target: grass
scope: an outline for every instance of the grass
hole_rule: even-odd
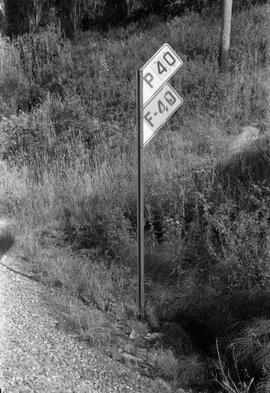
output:
[[[231,188],[221,183],[222,171],[226,165],[221,164],[220,178],[216,174],[216,162],[228,163],[228,171],[232,176],[229,145],[244,125],[256,124],[260,130],[266,130],[267,97],[263,85],[267,70],[267,29],[266,6],[255,6],[235,14],[233,18],[229,72],[223,75],[219,73],[217,60],[220,20],[215,16],[190,13],[165,21],[157,21],[145,30],[134,22],[125,28],[113,28],[104,33],[93,31],[81,33],[73,43],[63,39],[58,26],[50,26],[42,33],[10,40],[0,38],[0,136],[1,144],[0,201],[3,215],[15,217],[20,226],[18,243],[36,264],[46,283],[52,286],[57,301],[52,304],[62,321],[62,328],[69,328],[94,345],[109,346],[114,328],[130,333],[137,317],[136,300],[136,187],[135,72],[164,42],[168,42],[184,60],[184,65],[171,82],[184,100],[184,104],[145,149],[145,216],[149,229],[146,233],[146,307],[147,321],[153,330],[158,331],[164,321],[171,320],[181,323],[195,345],[196,353],[187,353],[179,357],[174,348],[158,349],[157,364],[158,375],[188,387],[206,389],[212,382],[208,375],[208,358],[216,359],[215,338],[220,335],[228,345],[232,337],[227,332],[238,322],[240,330],[249,318],[260,317],[267,302],[265,291],[269,283],[269,265],[265,245],[259,240],[267,235],[269,188],[267,176],[257,177],[267,165],[269,154],[266,147],[259,168],[257,156],[247,156],[247,166],[257,169],[251,181],[249,177]],[[70,294],[90,305],[86,311],[70,305]],[[240,313],[249,298],[253,299],[246,317]],[[164,231],[163,242],[159,244],[157,237],[158,226]],[[259,372],[254,381],[258,384],[262,376]],[[240,172],[236,161],[235,174]],[[223,383],[227,378],[223,371]]]
[[[218,344],[216,344],[217,348],[218,358],[218,364],[217,368],[219,371],[221,375],[221,382],[216,376],[215,379],[219,384],[225,392],[236,393],[249,393],[251,390],[252,385],[254,381],[254,378],[251,379],[248,384],[242,382],[240,379],[237,368],[238,381],[236,384],[228,372],[228,374],[227,375],[224,369],[224,366],[222,362],[218,346]]]

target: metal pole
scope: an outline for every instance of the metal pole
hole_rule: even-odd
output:
[[[137,74],[137,139],[138,147],[137,145],[138,155],[138,166],[137,189],[137,234],[138,252],[137,256],[138,276],[138,303],[139,315],[140,319],[144,319],[144,194],[143,163],[143,108],[142,75],[142,71],[138,69]]]

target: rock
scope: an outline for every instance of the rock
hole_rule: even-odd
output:
[[[245,186],[253,183],[258,184],[265,181],[269,183],[270,157],[270,136],[266,134],[264,135],[250,141],[241,145],[239,141],[234,145],[235,149],[228,150],[226,154],[218,161],[215,168],[217,185],[224,187],[230,186],[231,190],[237,191],[239,188],[239,183]]]
[[[143,363],[143,359],[139,357],[133,355],[129,353],[122,351],[120,351],[121,358],[125,361],[130,362],[139,363]]]
[[[153,369],[157,369],[157,358],[152,356],[152,358],[149,354],[147,360],[147,365],[151,367]]]
[[[186,354],[190,352],[192,348],[191,340],[190,339],[182,327],[177,323],[169,322],[165,322],[162,327],[162,331],[164,334],[164,341],[170,346],[179,354]]]
[[[130,343],[126,343],[125,345],[124,343],[123,350],[124,352],[129,353],[133,355],[135,355],[136,351],[134,345],[133,345]]]
[[[172,388],[169,383],[168,383],[161,378],[155,378],[156,383],[158,383],[159,387],[158,385],[159,390],[157,391],[161,392],[165,392],[168,393],[172,392]],[[186,393],[185,391],[184,393]]]
[[[235,140],[229,146],[229,151],[234,152],[239,152],[241,151],[251,144],[251,142],[255,141],[256,140],[260,137],[260,133],[259,129],[254,126],[245,126],[247,127],[243,127],[241,134],[237,136]]]
[[[148,341],[145,339],[144,335],[138,335],[138,334],[134,337],[136,338],[130,339],[132,342],[134,346],[144,348],[148,347],[150,345]]]
[[[161,341],[164,337],[164,334],[160,332],[155,332],[157,333],[147,333],[145,337],[146,340],[152,343],[153,342]]]
[[[133,339],[139,335],[146,335],[150,330],[149,325],[147,323],[137,322],[134,325],[134,326],[130,335],[130,338]]]
[[[132,340],[136,340],[135,339],[140,337],[140,334],[138,332],[137,333],[135,329],[133,329],[130,334],[129,338]]]
[[[137,322],[135,326],[132,330],[129,337],[130,339],[131,340],[137,345],[144,347],[146,343],[145,335],[149,332],[149,328],[148,324],[144,324],[139,322]]]
[[[54,279],[51,283],[51,286],[55,288],[61,288],[63,287],[63,283],[58,279]]]
[[[113,359],[117,361],[121,361],[122,357],[121,358],[121,353],[115,348],[113,348],[111,354],[112,359]]]
[[[147,358],[148,348],[144,348],[138,347],[136,349],[136,355],[141,358],[145,359]]]

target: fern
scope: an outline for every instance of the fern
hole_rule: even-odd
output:
[[[270,342],[263,346],[262,345],[262,349],[254,356],[254,359],[256,363],[261,369],[263,372],[263,374],[268,375],[270,374]]]
[[[270,343],[270,320],[261,319],[256,321],[246,328],[241,336],[235,339],[233,343],[235,349],[235,353],[237,360],[246,360],[251,357],[261,366],[264,362],[262,359],[264,353],[265,353],[264,358],[268,363],[268,368],[270,364],[270,356],[267,351],[267,349]]]
[[[268,393],[270,390],[270,380],[268,377],[270,373],[270,319],[259,319],[251,324],[251,325],[244,330],[242,335],[234,340],[233,345],[232,343],[234,349],[236,358],[238,361],[245,362],[251,366],[253,370],[258,370],[261,377],[261,381],[259,383],[257,387],[259,392]]]
[[[203,381],[205,374],[205,366],[203,362],[197,354],[192,354],[188,356],[182,356],[179,360],[178,362],[179,366],[179,379],[180,379],[183,386],[189,386],[193,384],[201,383]]]

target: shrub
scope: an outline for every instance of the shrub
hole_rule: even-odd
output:
[[[19,54],[14,45],[6,38],[0,36],[0,104],[1,102],[0,111],[0,116],[8,116],[16,111],[20,102],[23,97],[29,97],[29,90],[31,83],[27,79],[23,71],[20,61]]]
[[[128,222],[124,217],[121,209],[114,205],[108,201],[91,199],[91,196],[86,196],[87,200],[86,209],[83,216],[82,211],[80,211],[81,219],[83,219],[84,225],[77,216],[75,227],[67,228],[69,233],[68,237],[78,248],[95,248],[104,253],[109,257],[114,258],[119,257],[122,252],[130,247],[134,238],[131,228]]]
[[[168,350],[161,350],[157,351],[157,356],[156,360],[157,364],[157,369],[160,376],[166,379],[170,379],[174,380],[177,378],[178,370],[179,367],[178,362],[173,353],[170,349],[166,349]]]
[[[20,110],[25,111],[31,111],[31,109],[42,104],[45,99],[48,92],[60,97],[64,97],[66,93],[66,84],[73,66],[71,55],[70,43],[62,38],[61,32],[58,28],[51,25],[41,33],[33,35],[25,35],[11,41],[6,38],[0,37],[0,52],[1,56],[0,71],[0,100],[6,107],[10,106],[8,113],[7,108],[3,114],[14,114]]]
[[[204,382],[205,378],[205,373],[206,371],[204,362],[198,354],[193,354],[188,356],[182,356],[178,361],[179,368],[178,369],[178,376],[182,386],[185,387],[197,386],[201,386]]]
[[[63,101],[47,95],[46,101],[40,107],[33,110],[29,113],[21,112],[16,115],[13,115],[0,122],[1,155],[2,159],[7,160],[12,163],[18,165],[28,165],[33,173],[38,176],[41,174],[44,168],[51,169],[56,165],[60,168],[70,163],[75,165],[80,160],[80,170],[95,163],[98,157],[100,164],[108,158],[109,149],[114,150],[114,156],[117,156],[121,151],[122,147],[117,140],[119,138],[117,125],[98,121],[97,119],[90,119],[87,115],[81,101],[78,97],[68,97]]]
[[[63,38],[59,25],[51,24],[42,32],[35,34],[27,34],[18,37],[13,42],[18,51],[20,58],[20,62],[24,72],[28,79],[42,87],[50,90],[51,92],[56,89],[56,85],[58,84],[58,89],[57,93],[60,94],[67,77],[67,73],[73,66],[71,55],[70,42]]]
[[[247,323],[245,328],[240,332],[237,335],[232,341],[229,346],[231,352],[231,356],[234,364],[235,370],[232,370],[232,373],[241,383],[242,388],[246,387],[245,391],[249,391],[248,387],[255,383],[256,387],[256,391],[263,392],[267,392],[267,387],[269,383],[269,334],[270,330],[269,319],[261,318]],[[228,365],[229,369],[233,369],[233,364]],[[222,369],[220,359],[219,357],[219,368]],[[227,357],[227,363],[231,358]],[[223,368],[223,377],[225,376]]]

